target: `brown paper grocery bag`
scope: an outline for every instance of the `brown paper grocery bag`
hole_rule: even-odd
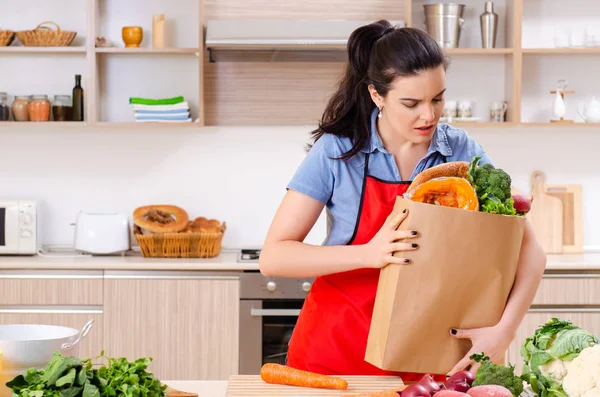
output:
[[[451,328],[476,328],[495,325],[500,319],[513,284],[526,220],[522,217],[493,214],[421,203],[398,197],[394,209],[395,213],[409,207],[409,214],[399,229],[417,230],[419,234],[414,240],[420,247],[414,251],[395,254],[410,259],[411,263],[407,265],[389,265],[383,269],[380,276],[365,357],[366,361],[382,369],[394,371],[441,374],[446,374],[471,348],[470,339],[458,340],[450,335]]]

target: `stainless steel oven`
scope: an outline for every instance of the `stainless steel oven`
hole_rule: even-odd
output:
[[[261,366],[267,362],[285,364],[287,355],[288,344],[290,339],[305,298],[312,284],[313,279],[283,278],[264,277],[259,271],[246,271],[241,274],[240,281],[239,355],[239,374],[246,375],[255,375],[260,373]]]

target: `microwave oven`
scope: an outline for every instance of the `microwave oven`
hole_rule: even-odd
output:
[[[0,255],[36,255],[38,246],[38,202],[35,200],[24,200],[4,199],[0,198]]]

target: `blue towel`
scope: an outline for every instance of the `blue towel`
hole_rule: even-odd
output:
[[[188,114],[189,112],[188,110],[184,109],[173,109],[171,110],[136,110],[134,113],[137,115],[147,114],[160,115],[172,115],[170,114],[177,115]]]
[[[175,115],[161,115],[151,114],[137,115],[135,116],[136,120],[174,120],[186,120],[190,117],[188,113],[183,113],[185,114]]]

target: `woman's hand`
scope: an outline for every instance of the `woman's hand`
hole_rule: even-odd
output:
[[[451,334],[458,339],[470,339],[472,343],[472,347],[469,351],[455,366],[448,374],[449,377],[471,365],[470,372],[476,374],[480,364],[469,358],[472,354],[481,353],[489,357],[492,363],[502,364],[505,357],[505,353],[513,340],[515,335],[514,331],[511,331],[499,326],[481,328],[466,330],[456,329],[458,330],[451,330]]]
[[[418,245],[413,243],[397,242],[398,240],[417,237],[417,231],[403,230],[396,230],[409,213],[405,208],[404,212],[395,214],[392,212],[388,217],[383,225],[377,233],[367,244],[363,245],[363,256],[366,267],[373,268],[382,268],[390,264],[406,264],[410,261],[408,259],[392,256],[395,251],[406,251],[418,249]]]

